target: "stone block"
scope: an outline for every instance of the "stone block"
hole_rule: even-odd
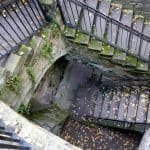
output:
[[[9,57],[5,65],[5,69],[9,71],[9,72],[13,74],[17,74],[21,72],[22,71],[24,66],[25,60],[23,57],[12,53]]]
[[[52,5],[57,1],[53,0],[40,0],[41,3],[47,5]]]
[[[25,60],[25,65],[28,66],[32,58],[33,53],[32,48],[25,45],[22,45],[19,51],[18,50],[18,55],[23,57]]]
[[[17,113],[8,106],[2,102],[0,100],[0,118],[3,122],[4,123],[11,128],[14,129],[15,133],[26,141],[30,144],[31,144],[32,149],[39,150],[76,150],[80,150],[80,148],[78,148],[70,144],[64,140],[42,128],[37,125],[34,124],[30,121],[29,121],[22,116]]]
[[[8,75],[8,73],[5,69],[5,68],[0,67],[0,89],[5,85],[6,79]]]

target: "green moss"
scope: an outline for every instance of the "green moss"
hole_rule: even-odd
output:
[[[112,48],[110,45],[108,45],[103,43],[102,48],[101,54],[104,55],[108,56],[112,56],[114,52],[113,46]]]
[[[6,83],[6,87],[12,91],[13,91],[17,94],[20,94],[22,81],[22,77],[19,75],[15,75],[17,76],[13,76],[9,77]]]
[[[53,37],[56,38],[58,37],[60,32],[59,27],[56,23],[52,23],[50,27],[51,32]]]
[[[122,52],[123,51],[116,49],[118,50],[115,50],[113,57],[113,59],[120,61],[125,61],[126,59],[126,53]]]
[[[42,38],[47,38],[49,33],[49,31],[45,29],[43,29],[41,33]]]
[[[102,47],[102,45],[100,41],[94,38],[93,37],[90,41],[89,45],[89,49],[100,51],[101,51]]]
[[[90,36],[86,34],[79,31],[77,31],[75,40],[73,41],[80,44],[86,44],[86,46],[89,42],[89,40]]]
[[[66,120],[69,116],[69,113],[62,110],[58,107],[55,105],[52,106],[48,109],[43,110],[38,112],[34,114],[29,118],[32,120],[39,120],[43,122],[44,121],[57,125],[63,125]]]
[[[67,37],[74,38],[75,36],[76,30],[72,28],[66,27],[64,31],[65,36]]]
[[[120,50],[116,50],[114,56],[118,57],[122,55],[122,52]]]
[[[30,103],[28,106],[26,106],[23,104],[21,104],[18,110],[18,113],[23,114],[21,115],[27,116],[31,115],[31,110],[30,112],[31,108],[31,107]]]
[[[25,45],[21,45],[21,46],[18,53],[19,55],[23,55],[24,53],[28,51],[28,47]]]
[[[53,57],[52,53],[53,51],[52,44],[51,43],[48,43],[44,44],[44,45],[41,51],[40,52],[41,56],[42,56],[50,60],[51,61],[53,61]]]
[[[144,67],[145,63],[141,61],[138,61],[137,66],[138,68],[143,67]]]
[[[30,46],[33,48],[36,47],[36,41],[35,36],[33,36],[30,42]]]
[[[126,65],[132,66],[136,66],[137,62],[137,58],[133,56],[129,55],[126,57]]]
[[[138,61],[137,64],[137,65],[136,69],[139,70],[144,71],[148,71],[148,63],[146,63],[142,61]]]
[[[33,67],[28,67],[27,70],[27,72],[32,82],[35,83],[35,71]]]

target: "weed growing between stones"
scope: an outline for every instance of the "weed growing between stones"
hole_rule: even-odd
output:
[[[28,67],[27,70],[27,72],[32,82],[35,83],[35,71],[33,67]]]
[[[6,83],[6,87],[13,91],[17,94],[20,94],[21,88],[22,79],[20,75],[15,75],[17,76],[10,76],[7,81]]]
[[[59,31],[60,33],[58,25],[56,23],[52,23],[50,27],[51,31],[53,37],[56,38],[59,36]]]
[[[30,112],[31,108],[31,107],[30,103],[28,106],[26,106],[23,104],[21,104],[18,110],[18,113],[23,114],[21,115],[27,116],[31,115],[31,110]]]
[[[42,56],[50,60],[51,63],[53,61],[53,57],[52,53],[53,51],[52,44],[50,43],[46,43],[43,47],[40,53],[41,55]]]

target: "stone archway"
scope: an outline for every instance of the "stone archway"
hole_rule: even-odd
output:
[[[63,77],[64,71],[68,63],[68,60],[65,59],[65,56],[63,56],[57,60],[46,72],[39,83],[33,94],[31,99],[29,103],[33,106],[32,109],[32,111],[38,111],[44,109],[49,108],[53,102],[55,96],[59,85]]]

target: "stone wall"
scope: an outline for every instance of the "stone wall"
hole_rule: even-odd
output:
[[[43,29],[39,35],[40,36],[34,36],[31,40],[28,46],[23,45],[17,53],[13,53],[8,57],[6,61],[0,69],[1,70],[0,75],[0,98],[5,102],[15,109],[17,110],[21,104],[28,105],[33,93],[39,84],[41,80],[47,71],[53,64],[54,62],[63,56],[67,53],[67,48],[65,48],[64,40],[58,28],[58,30],[57,37],[53,35],[52,31],[49,25],[47,27]],[[42,52],[44,49],[45,43],[50,43],[51,46],[49,47],[52,51],[47,54],[47,52]],[[31,69],[31,71],[28,70]]]
[[[7,126],[12,128],[16,134],[17,134],[22,138],[26,140],[29,144],[31,144],[33,150],[80,150],[80,149],[72,145],[67,142],[56,136],[44,129],[34,124],[18,114],[5,104],[4,103],[0,101],[0,118]]]
[[[55,62],[52,66],[46,73],[42,79],[40,83],[34,93],[31,99],[30,103],[32,107],[32,112],[33,112],[48,108],[53,104],[53,101],[57,92],[57,90],[62,79],[64,74],[65,69],[68,63],[68,61],[63,57],[61,58]]]
[[[148,129],[145,133],[143,137],[139,146],[138,150],[149,150],[150,148],[150,129]]]

